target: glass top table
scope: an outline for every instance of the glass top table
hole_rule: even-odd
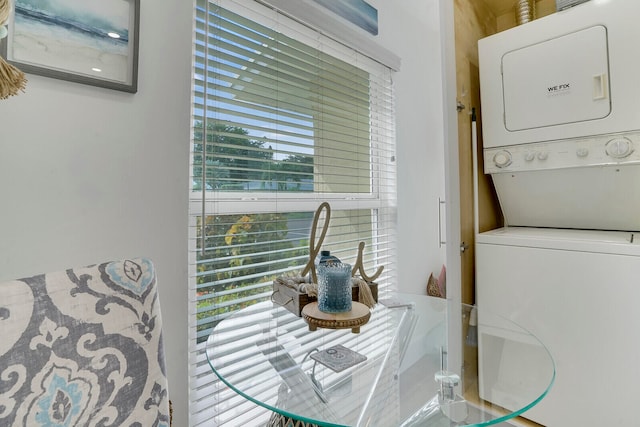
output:
[[[240,395],[280,416],[319,426],[485,426],[503,423],[535,407],[548,392],[555,378],[554,362],[544,345],[528,332],[507,320],[469,306],[451,307],[447,300],[419,295],[398,294],[372,307],[370,320],[355,334],[349,329],[318,329],[311,332],[304,320],[271,301],[259,303],[242,310],[219,323],[208,337],[206,352],[210,366],[223,383]],[[452,313],[461,319],[460,343],[449,345],[448,339]],[[448,366],[453,359],[463,360],[459,366]],[[455,348],[460,353],[456,359],[448,353]]]

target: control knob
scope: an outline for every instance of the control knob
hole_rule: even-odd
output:
[[[588,148],[582,147],[581,147],[576,150],[576,154],[579,158],[583,158],[588,156],[589,152]]]
[[[537,153],[537,158],[542,161],[546,160],[548,157],[548,152],[542,151]]]
[[[525,161],[530,162],[534,160],[535,158],[535,153],[530,151],[529,151],[525,153],[524,157]]]
[[[505,150],[501,150],[494,155],[493,160],[494,163],[497,167],[502,168],[508,166],[512,163],[512,158],[511,154],[507,151]]]
[[[631,141],[628,138],[622,137],[620,138],[616,138],[611,140],[606,143],[606,154],[611,157],[616,158],[623,158],[629,156],[633,151],[633,146]]]

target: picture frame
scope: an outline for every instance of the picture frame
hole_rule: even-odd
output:
[[[312,0],[316,3],[326,8],[351,23],[359,27],[374,36],[378,36],[378,10],[369,4],[364,0]]]
[[[84,84],[133,93],[137,93],[140,0],[102,0],[98,2],[88,2],[84,0],[15,0],[7,25],[9,35],[0,41],[0,54],[10,63],[24,72]]]

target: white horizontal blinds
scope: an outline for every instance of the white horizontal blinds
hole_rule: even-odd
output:
[[[214,1],[197,0],[194,42],[193,124],[190,202],[190,292],[192,304],[189,340],[193,344],[190,355],[191,425],[236,425],[241,414],[246,425],[260,425],[267,414],[217,381],[206,361],[204,343],[211,329],[234,312],[270,297],[275,276],[297,273],[308,261],[310,228],[315,210],[322,201],[329,201],[332,207],[331,224],[323,246],[345,262],[355,263],[359,243],[364,241],[363,264],[370,275],[382,264],[385,268],[378,280],[381,294],[395,283],[395,136],[391,73],[387,68],[255,2]],[[278,389],[268,389],[265,393],[276,393]]]
[[[211,12],[220,26],[204,40],[202,55],[216,58],[218,66],[214,75],[195,94],[207,107],[207,147],[205,188],[223,191],[306,191],[344,193],[371,193],[370,101],[369,72],[357,67],[358,55],[350,51],[349,62],[338,59],[316,48],[305,45],[267,26],[257,25],[239,15],[215,6]],[[320,172],[323,178],[314,181],[313,172]],[[196,128],[196,134],[199,138],[203,129]],[[203,179],[195,175],[197,183]]]
[[[309,257],[308,238],[313,219],[313,212],[222,215],[205,215],[205,251],[201,251],[201,216],[196,217],[196,273],[197,341],[204,341],[212,327],[231,313],[246,306],[270,297],[272,289],[272,281],[278,276],[304,267]],[[344,262],[356,264],[360,242],[365,243],[362,258],[365,273],[370,276],[381,266],[385,266],[384,274],[379,280],[383,283],[394,274],[393,223],[378,220],[379,210],[360,210],[334,211],[331,218],[330,230],[323,245]]]
[[[313,213],[299,213],[293,214],[273,213],[257,214],[219,215],[205,215],[205,251],[201,251],[201,234],[197,240],[196,286],[197,318],[197,341],[205,341],[211,328],[228,315],[250,304],[269,298],[272,290],[272,282],[276,277],[305,264],[308,257],[308,250],[303,238],[307,236]],[[201,217],[196,217],[197,222],[201,222]],[[198,234],[203,229],[197,227]]]

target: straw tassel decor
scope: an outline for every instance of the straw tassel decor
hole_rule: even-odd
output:
[[[0,99],[5,99],[11,96],[17,95],[20,91],[24,92],[26,87],[27,80],[24,73],[12,65],[6,62],[5,59],[0,56]],[[10,12],[10,0],[0,0],[0,39],[4,38],[7,34],[6,26],[4,25],[8,20]]]

